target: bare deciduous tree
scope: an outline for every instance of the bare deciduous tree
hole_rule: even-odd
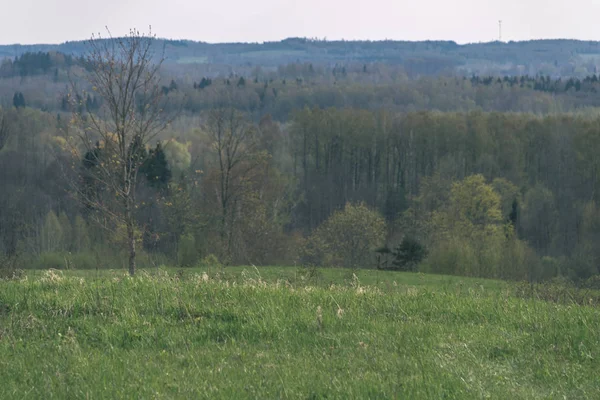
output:
[[[84,163],[88,165],[85,177],[108,194],[102,198],[78,189],[78,194],[85,203],[94,207],[104,219],[111,219],[118,228],[124,227],[123,239],[126,243],[129,256],[128,266],[130,275],[136,274],[136,223],[135,219],[137,174],[147,155],[146,146],[166,128],[169,122],[163,111],[162,102],[164,95],[159,85],[159,71],[163,58],[157,58],[153,50],[154,35],[144,34],[132,29],[127,37],[115,38],[110,35],[107,39],[94,35],[88,44],[89,48],[85,61],[88,72],[87,79],[93,92],[103,100],[101,109],[95,113],[90,110],[75,113],[73,121],[77,127],[77,135],[86,152]],[[81,104],[76,104],[74,110],[82,110]],[[85,99],[85,96],[70,96],[75,99]]]
[[[234,223],[236,204],[244,192],[247,185],[246,179],[254,168],[261,164],[267,157],[266,153],[258,151],[258,129],[250,123],[238,112],[232,108],[228,109],[216,109],[209,114],[207,128],[214,150],[217,156],[218,168],[219,190],[217,194],[221,211],[221,238],[226,246],[227,254],[231,254],[232,240],[232,231]]]

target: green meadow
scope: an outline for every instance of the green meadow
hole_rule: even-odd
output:
[[[555,302],[519,295],[516,284],[478,279],[367,270],[230,267],[225,268],[144,270],[131,279],[122,271],[31,271],[17,279],[0,281],[0,399],[139,398],[150,399],[239,398],[347,399],[351,398],[456,399],[551,399],[600,398],[600,313],[598,307],[567,302]]]

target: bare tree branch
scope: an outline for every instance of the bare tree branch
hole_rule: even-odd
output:
[[[135,212],[137,205],[135,197],[139,170],[148,155],[145,148],[172,122],[163,112],[163,93],[160,87],[159,71],[164,58],[156,56],[153,50],[154,37],[152,33],[142,34],[134,29],[124,38],[114,38],[108,30],[108,38],[104,39],[99,35],[94,35],[88,43],[89,51],[85,59],[89,72],[87,79],[95,95],[99,96],[104,100],[100,109],[96,113],[86,107],[85,112],[74,112],[73,119],[79,144],[85,149],[85,158],[89,165],[84,169],[85,179],[103,193],[102,195],[79,188],[76,192],[79,199],[105,217],[126,227],[129,253],[129,272],[133,275],[136,269]],[[83,96],[71,96],[71,100],[76,102],[74,109],[81,110],[85,92]],[[72,84],[72,91],[77,93],[77,88]]]
[[[231,254],[232,238],[232,231],[235,219],[236,205],[245,188],[245,181],[254,168],[261,164],[264,159],[263,154],[258,151],[257,128],[246,120],[241,114],[232,108],[214,110],[208,115],[207,130],[213,142],[213,148],[218,158],[219,174],[219,187],[217,195],[220,203],[221,213],[221,238],[223,242],[227,242],[228,253]]]

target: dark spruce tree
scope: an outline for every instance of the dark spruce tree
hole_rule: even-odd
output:
[[[24,95],[23,96],[22,92],[15,92],[14,96],[13,97],[13,104],[15,108],[22,108],[26,106]]]
[[[166,189],[171,179],[171,172],[169,168],[165,153],[161,143],[158,142],[155,149],[151,149],[146,160],[140,169],[140,172],[144,175],[151,186],[162,190]]]
[[[427,256],[427,249],[418,241],[409,237],[405,237],[397,248],[393,251],[394,259],[393,264],[396,270],[405,271],[416,271],[418,264]]]

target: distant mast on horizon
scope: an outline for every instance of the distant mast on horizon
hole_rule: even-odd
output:
[[[498,21],[499,27],[499,37],[498,41],[501,42],[502,42],[502,20],[500,20]]]

